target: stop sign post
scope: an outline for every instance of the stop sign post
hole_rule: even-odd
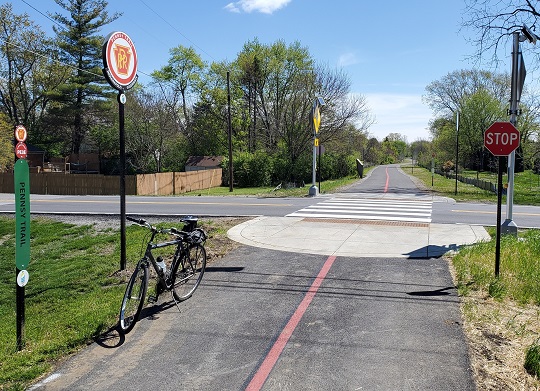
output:
[[[484,132],[484,146],[495,156],[508,156],[520,145],[520,133],[511,122],[495,122]]]
[[[499,278],[500,253],[501,231],[501,214],[502,192],[502,183],[504,156],[507,156],[517,149],[520,143],[520,133],[511,122],[495,122],[484,132],[484,145],[494,156],[498,156],[499,160],[497,192],[497,223],[495,263],[495,276]]]

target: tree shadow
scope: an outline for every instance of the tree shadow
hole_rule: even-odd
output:
[[[437,296],[443,296],[450,295],[451,293],[447,291],[457,289],[454,287],[445,287],[447,288],[442,288],[434,290],[416,291],[411,292],[407,292],[406,294],[412,296],[428,297]]]
[[[412,259],[433,258],[438,258],[450,251],[457,251],[460,245],[454,244],[450,244],[442,246],[436,245],[430,245],[424,246],[410,252],[402,254]]]

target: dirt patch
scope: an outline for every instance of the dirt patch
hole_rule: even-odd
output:
[[[468,295],[460,297],[465,335],[468,341],[470,360],[476,384],[478,390],[540,390],[540,381],[528,374],[524,368],[525,355],[528,347],[534,343],[540,336],[540,307],[533,305],[522,306],[510,300],[498,301],[490,297],[487,292],[471,291]],[[450,259],[448,259],[450,269],[456,282],[454,270]]]

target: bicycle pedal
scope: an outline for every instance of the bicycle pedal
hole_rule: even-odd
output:
[[[153,304],[151,303],[156,303],[158,301],[158,297],[152,295],[148,297],[148,303]]]

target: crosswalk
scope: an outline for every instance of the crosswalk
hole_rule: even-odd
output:
[[[431,222],[432,205],[432,201],[418,201],[402,199],[360,199],[332,198],[299,210],[287,215],[287,217],[321,218],[326,219],[348,219],[396,221],[419,222],[427,223]]]

